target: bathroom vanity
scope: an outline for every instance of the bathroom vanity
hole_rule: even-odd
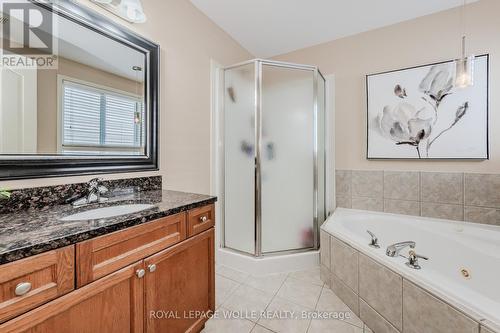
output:
[[[161,191],[161,177],[149,177],[101,183],[95,179],[86,184],[72,184],[13,191],[9,200],[0,198],[0,332],[90,333],[163,332],[199,332],[214,309],[214,197],[173,191]],[[65,176],[75,176],[158,170],[160,45],[73,1],[62,0],[55,2],[29,1],[14,10],[37,13],[44,21],[43,34],[52,47],[40,51],[39,58],[52,60],[49,66],[2,72],[1,93],[12,98],[1,100],[0,109],[9,111],[0,124],[0,181]],[[25,60],[26,49],[15,56]],[[40,126],[39,118],[43,118],[47,126]]]
[[[0,332],[45,332],[49,333],[116,332],[199,332],[204,326],[210,312],[215,310],[214,279],[214,245],[215,197],[171,191],[154,190],[135,193],[109,200],[105,206],[127,203],[149,203],[153,207],[139,212],[102,219],[70,221],[60,221],[64,217],[77,211],[93,209],[93,205],[76,209],[68,205],[53,206],[46,209],[30,209],[0,215],[2,222],[0,229]]]

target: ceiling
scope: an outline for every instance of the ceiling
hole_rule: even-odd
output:
[[[255,56],[260,57],[269,57],[385,26],[452,8],[462,4],[464,0],[307,0],[190,0],[193,4]],[[480,0],[468,0],[467,3],[475,2]]]
[[[139,82],[144,82],[144,72],[134,70],[133,66],[145,67],[145,56],[144,54],[121,43],[114,41],[108,37],[73,22],[61,16],[56,16],[54,20],[54,31],[46,29],[53,29],[50,25],[42,28],[45,34],[50,34],[54,33],[57,43],[55,52],[59,56],[94,68]],[[16,37],[10,36],[14,40],[22,40],[22,30],[15,28],[11,34],[16,34]],[[14,16],[9,19],[19,21]]]
[[[57,17],[56,25],[57,27],[58,49],[58,55],[67,59],[123,77],[140,82],[144,81],[144,72],[137,72],[133,70],[134,65],[144,68],[145,64],[145,58],[144,54],[121,43],[114,41],[106,36],[102,35],[64,18]]]

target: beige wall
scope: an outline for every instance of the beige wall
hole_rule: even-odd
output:
[[[160,155],[160,172],[107,175],[105,178],[117,178],[150,175],[163,175],[164,188],[208,193],[210,188],[210,58],[227,65],[252,58],[250,54],[198,10],[187,0],[143,0],[144,9],[149,19],[145,24],[129,24],[93,4],[88,0],[80,0],[81,3],[95,9],[114,20],[160,44],[161,48]],[[49,185],[89,180],[89,176],[66,178],[53,178],[0,182],[0,187],[16,188]]]
[[[500,100],[497,93],[500,82],[500,21],[497,16],[500,11],[500,0],[482,0],[468,6],[466,14],[469,48],[476,54],[490,53],[490,160],[470,162],[462,161],[431,161],[370,161],[366,159],[366,100],[365,75],[373,73],[454,59],[460,54],[460,14],[458,9],[454,9],[319,45],[276,57],[279,60],[318,65],[323,74],[334,74],[336,90],[336,169],[412,170],[429,171],[454,171],[500,173]]]
[[[58,86],[57,76],[62,75],[92,83],[135,94],[143,95],[143,88],[142,83],[92,67],[64,58],[58,58],[58,68],[53,70],[39,69],[37,76],[37,97],[38,101],[37,106],[37,152],[42,153],[53,154],[57,152],[57,124],[58,102],[57,97]]]

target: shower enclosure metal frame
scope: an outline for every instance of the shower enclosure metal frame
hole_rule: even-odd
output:
[[[255,113],[255,152],[254,156],[255,160],[255,213],[254,217],[255,244],[253,256],[258,257],[305,252],[319,249],[319,228],[320,218],[323,222],[326,217],[326,202],[325,193],[319,199],[319,164],[318,153],[326,155],[326,144],[322,152],[318,152],[318,136],[319,86],[318,82],[321,78],[326,84],[325,78],[319,70],[317,66],[306,65],[262,59],[257,58],[248,61],[242,62],[223,68],[223,72],[235,68],[251,64],[255,64],[255,99],[254,103]],[[313,149],[313,208],[314,212],[313,219],[313,246],[308,248],[262,253],[262,208],[261,204],[262,194],[261,163],[262,141],[262,71],[263,65],[308,71],[313,72],[313,93],[314,97],[313,108],[313,134],[314,138]],[[220,218],[223,231],[221,234],[221,246],[245,255],[250,255],[252,254],[236,249],[226,247],[225,234],[225,190],[222,189],[221,211]],[[224,121],[222,121],[221,133],[222,138],[220,147],[221,151],[221,162],[222,174],[225,174],[226,157],[225,144],[225,129]],[[319,200],[323,200],[323,216],[319,216],[318,209]],[[225,116],[225,105],[224,98],[221,98],[222,120]],[[225,189],[225,178],[221,177],[222,188]],[[221,75],[222,82],[221,87],[225,87],[224,79],[224,75]],[[326,108],[325,100],[322,107]],[[326,164],[323,169],[326,174]],[[323,175],[324,182],[327,175]],[[323,94],[323,98],[326,99],[326,94]],[[325,85],[322,86],[326,89]]]

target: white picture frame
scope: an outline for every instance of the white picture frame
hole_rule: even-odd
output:
[[[454,83],[456,68],[454,61],[449,61],[369,75],[366,76],[367,100],[367,159],[415,159],[419,160],[446,159],[471,159],[482,160],[489,159],[489,130],[488,126],[489,90],[489,54],[475,57],[474,72],[474,84],[466,88],[455,88]]]

